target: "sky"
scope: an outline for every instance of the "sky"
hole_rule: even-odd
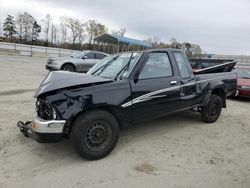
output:
[[[3,21],[7,14],[15,15],[19,12],[27,11],[39,21],[43,19],[47,13],[53,17],[55,23],[59,21],[59,17],[64,15],[77,18],[83,22],[93,19],[105,24],[111,30],[116,30],[124,26],[127,30],[126,36],[142,40],[156,36],[162,41],[167,42],[172,38],[176,38],[178,42],[188,42],[198,44],[206,53],[232,55],[250,55],[250,0],[154,0],[126,0],[122,1],[116,0],[0,0],[0,21]]]

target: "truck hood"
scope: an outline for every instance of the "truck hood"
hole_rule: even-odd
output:
[[[54,91],[60,89],[62,89],[74,86],[91,84],[98,83],[105,83],[114,81],[111,79],[104,78],[90,75],[82,73],[74,73],[66,71],[53,71],[48,74],[42,82],[36,92],[34,97],[38,97],[40,95],[50,91]]]

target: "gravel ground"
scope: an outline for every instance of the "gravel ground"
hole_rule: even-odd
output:
[[[197,187],[209,187],[228,188],[235,187],[250,188],[250,100],[227,100],[228,108],[224,110],[221,117],[216,123],[208,124],[202,122],[198,113],[184,112],[135,126],[122,131],[119,142],[113,152],[105,158],[97,161],[87,161],[79,157],[72,148],[70,142],[66,139],[59,143],[53,144],[40,144],[22,135],[16,127],[17,120],[29,120],[33,113],[35,100],[32,95],[48,71],[43,68],[47,59],[16,56],[10,56],[0,55],[0,62],[0,187],[34,187],[38,188],[51,187],[136,187],[186,187],[190,188]]]

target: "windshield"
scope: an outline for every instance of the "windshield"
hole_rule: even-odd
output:
[[[89,71],[87,74],[92,74],[90,75],[98,76],[115,79],[119,76],[119,78],[126,78],[133,67],[136,64],[142,53],[140,52],[127,52],[125,53],[121,53],[109,56],[105,58],[98,63],[91,69]]]
[[[70,57],[75,58],[81,58],[83,54],[87,53],[85,52],[73,52],[70,56]]]
[[[250,69],[243,69],[245,70],[241,69],[239,69],[237,70],[238,76],[238,77],[243,78],[249,78],[250,80]]]

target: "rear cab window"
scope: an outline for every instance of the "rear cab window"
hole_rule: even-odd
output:
[[[190,78],[191,76],[188,65],[186,64],[189,62],[187,62],[185,57],[184,56],[181,52],[173,52],[174,57],[177,64],[178,69],[180,73],[181,78]]]

